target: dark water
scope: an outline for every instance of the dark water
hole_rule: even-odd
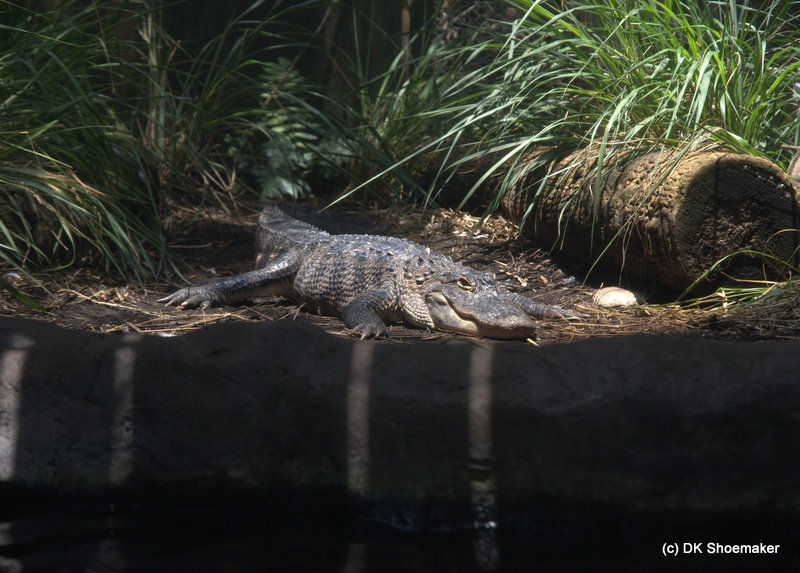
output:
[[[0,507],[0,572],[149,572],[202,571],[246,573],[272,571],[306,573],[413,572],[417,573],[506,571],[516,573],[538,571],[800,571],[800,537],[791,520],[782,523],[710,524],[695,529],[676,525],[661,531],[611,522],[605,527],[575,528],[561,524],[545,524],[448,532],[419,533],[398,531],[370,521],[345,522],[320,516],[275,515],[262,511],[164,511],[142,508],[59,508],[4,514]],[[708,542],[781,544],[777,555],[699,555],[662,556],[663,542]]]

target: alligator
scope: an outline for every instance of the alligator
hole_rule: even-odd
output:
[[[429,248],[409,240],[379,235],[332,234],[291,217],[276,205],[267,205],[260,214],[256,243],[256,269],[237,276],[219,279],[201,286],[183,288],[158,301],[166,304],[190,308],[230,303],[263,296],[282,295],[315,310],[319,313],[339,316],[346,326],[364,339],[387,334],[387,323],[407,322],[417,327],[501,339],[522,339],[534,336],[536,324],[532,317],[557,318],[573,318],[581,316],[559,307],[537,303],[509,290],[497,281],[492,273],[475,270],[442,255],[432,253]]]

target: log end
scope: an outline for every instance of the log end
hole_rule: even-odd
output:
[[[787,268],[781,261],[797,265],[799,203],[797,192],[786,174],[769,160],[752,156],[728,153],[715,153],[695,156],[682,163],[679,175],[683,183],[682,196],[673,209],[676,258],[685,272],[687,280],[694,281],[713,268],[706,280],[711,287],[732,282],[774,280],[784,279]],[[680,288],[688,285],[673,285]]]

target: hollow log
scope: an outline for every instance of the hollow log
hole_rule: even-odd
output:
[[[654,153],[635,158],[612,170],[595,186],[596,155],[585,162],[586,152],[566,157],[552,172],[563,174],[549,177],[524,224],[523,233],[533,238],[543,248],[559,251],[567,256],[590,264],[597,261],[600,268],[637,280],[654,281],[675,289],[683,290],[702,278],[718,261],[725,259],[699,285],[713,287],[733,281],[786,279],[787,267],[769,258],[754,253],[766,253],[781,261],[797,265],[799,195],[784,171],[768,160],[749,155],[719,152],[701,152],[687,155],[676,161],[674,155]],[[503,208],[513,221],[520,223],[543,178],[543,173],[531,173],[504,197]],[[742,250],[747,252],[724,259]]]

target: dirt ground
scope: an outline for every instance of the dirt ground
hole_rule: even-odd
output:
[[[385,234],[409,238],[475,268],[494,272],[508,287],[539,302],[561,305],[586,317],[578,321],[541,320],[536,339],[528,342],[539,345],[565,343],[590,337],[607,337],[631,334],[665,334],[740,339],[800,339],[800,330],[792,313],[785,318],[755,314],[743,321],[717,311],[680,308],[676,305],[654,304],[604,310],[593,305],[590,299],[599,284],[582,284],[581,268],[571,269],[516,237],[514,226],[498,215],[488,220],[477,233],[472,233],[477,218],[446,210],[429,210],[425,214],[360,210],[333,215],[333,221],[322,219],[333,231]],[[223,321],[307,320],[339,336],[353,336],[337,318],[310,314],[289,300],[277,297],[205,310],[167,308],[156,300],[189,283],[196,284],[250,270],[254,260],[253,245],[257,219],[257,209],[242,209],[237,214],[209,208],[198,215],[196,211],[176,211],[174,228],[184,228],[172,238],[171,245],[185,263],[181,268],[182,276],[174,275],[169,283],[130,284],[118,277],[86,267],[35,276],[39,284],[13,273],[5,275],[16,287],[47,310],[33,310],[0,289],[0,316],[27,317],[77,329],[107,332],[137,332],[172,336]],[[421,330],[392,324],[388,338],[391,343],[418,340],[445,340],[459,335]],[[315,209],[308,207],[303,211],[313,216]]]

